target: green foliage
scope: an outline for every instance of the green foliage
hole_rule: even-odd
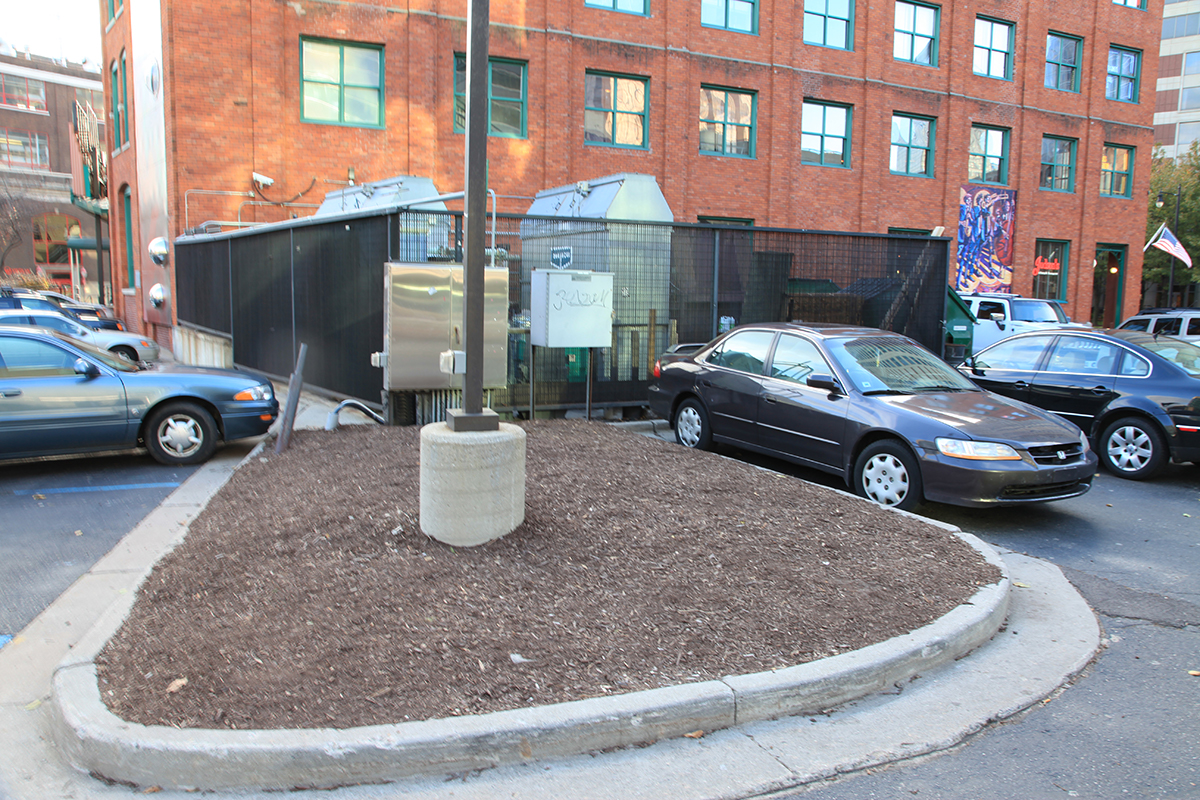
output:
[[[1174,278],[1176,287],[1189,282],[1199,282],[1200,258],[1200,140],[1192,143],[1188,151],[1176,160],[1164,155],[1161,147],[1156,147],[1152,159],[1152,165],[1146,234],[1146,242],[1165,223],[1176,236],[1193,259],[1196,269],[1189,269],[1183,262],[1175,261]],[[1171,268],[1171,255],[1151,246],[1144,254],[1143,281],[1165,285]],[[1177,226],[1175,220],[1177,195],[1179,213]],[[1162,207],[1156,207],[1161,195]]]

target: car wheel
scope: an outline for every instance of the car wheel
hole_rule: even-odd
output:
[[[923,498],[922,482],[919,468],[911,452],[902,444],[893,440],[882,440],[874,443],[865,448],[856,461],[853,473],[854,489],[858,495],[881,505],[909,511],[918,505]]]
[[[133,362],[138,362],[138,354],[134,349],[128,346],[118,345],[110,348],[110,351],[118,356]]]
[[[1117,420],[1106,427],[1101,436],[1099,454],[1104,466],[1115,475],[1126,479],[1139,480],[1150,478],[1160,472],[1167,460],[1167,447],[1164,437],[1153,423],[1137,417],[1125,417]]]
[[[712,434],[707,412],[697,400],[689,399],[682,403],[676,413],[674,428],[677,441],[686,447],[704,450],[710,449],[712,445]]]
[[[152,457],[161,463],[171,465],[182,465],[200,463],[208,459],[217,447],[217,427],[211,413],[193,403],[172,403],[155,410],[146,422],[145,443]]]

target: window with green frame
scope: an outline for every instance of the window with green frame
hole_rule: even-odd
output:
[[[711,86],[701,86],[699,116],[699,149],[701,153],[712,153],[731,156],[755,157],[755,105],[756,97],[754,93]]]
[[[1047,36],[1045,74],[1045,86],[1057,90],[1079,93],[1080,87],[1079,71],[1082,51],[1082,40],[1076,37],[1050,32]]]
[[[122,206],[125,240],[126,272],[126,288],[132,288],[136,286],[135,275],[133,231],[132,194],[130,186],[126,186],[122,193]]]
[[[1112,144],[1105,144],[1102,150],[1101,177],[1100,193],[1104,196],[1119,197],[1131,197],[1132,177],[1134,158],[1134,148]]]
[[[701,0],[701,26],[718,28],[749,33],[757,33],[758,0]]]
[[[123,52],[119,58],[113,61],[111,68],[111,96],[110,103],[114,137],[114,149],[119,149],[128,143],[128,122],[126,110],[126,101],[125,56]]]
[[[649,14],[649,8],[650,0],[585,0],[585,6],[612,10],[641,15],[645,16]]]
[[[1124,102],[1137,103],[1141,53],[1135,50],[1110,45],[1107,68],[1106,95],[1108,99]]]
[[[498,137],[525,138],[527,134],[528,101],[527,96],[527,62],[489,58],[487,87],[488,107],[488,135]],[[466,54],[455,54],[454,92],[454,132],[464,133],[466,129]]]
[[[940,21],[940,6],[896,0],[895,12],[893,54],[895,60],[930,66],[938,66],[938,36]]]
[[[1039,182],[1039,189],[1063,192],[1074,192],[1075,157],[1077,146],[1076,140],[1051,136],[1043,136]]]
[[[644,78],[594,72],[588,72],[585,77],[584,110],[584,142],[590,144],[640,148],[648,148],[648,81]]]
[[[976,183],[1006,184],[1009,153],[1009,142],[1010,130],[987,126],[973,125],[970,133],[968,167],[968,181]]]
[[[697,221],[702,224],[754,227],[754,219],[750,218],[738,218],[702,215],[698,215]]]
[[[303,122],[380,128],[384,126],[383,77],[383,47],[301,37],[301,118]]]
[[[1133,8],[1141,9],[1145,9],[1145,0],[1113,0],[1113,4],[1121,5]],[[1168,3],[1173,2],[1178,0],[1167,0]]]
[[[977,17],[975,23],[973,67],[974,74],[1000,79],[1012,79],[1012,60],[1014,48],[1014,27],[1012,23],[981,17]]]
[[[846,168],[850,166],[851,106],[805,100],[802,106],[801,129],[801,162]]]
[[[804,11],[803,42],[810,44],[848,50],[852,49],[853,31],[853,0],[804,0]]]
[[[890,171],[895,174],[932,177],[934,172],[935,119],[902,114],[893,114],[891,125]]]
[[[1065,299],[1065,292],[1070,242],[1066,241],[1043,239],[1038,239],[1035,244],[1035,256],[1033,270],[1033,285],[1032,296],[1037,298],[1060,301]]]

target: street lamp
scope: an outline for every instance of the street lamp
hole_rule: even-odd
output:
[[[1182,188],[1181,183],[1174,194],[1175,198],[1175,204],[1174,227],[1172,232],[1177,238],[1179,235],[1179,227],[1180,197]],[[1173,276],[1175,267],[1176,257],[1171,253],[1167,299],[1167,307],[1172,307],[1173,289]],[[1155,206],[1160,209],[1164,207],[1164,192],[1159,191],[1156,199]]]

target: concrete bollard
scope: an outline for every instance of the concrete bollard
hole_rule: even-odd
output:
[[[476,546],[508,534],[523,522],[525,514],[525,468],[526,432],[516,425],[501,423],[497,431],[452,431],[445,422],[423,426],[420,439],[420,527],[426,535],[453,546]]]

